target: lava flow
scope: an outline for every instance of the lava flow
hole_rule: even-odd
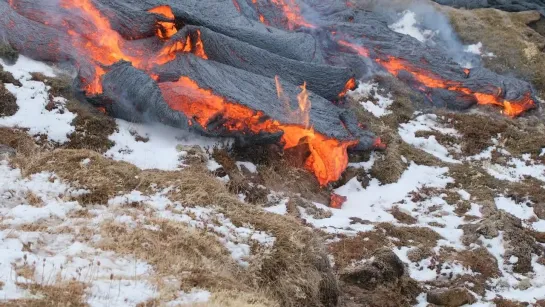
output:
[[[283,13],[287,20],[287,25],[289,30],[293,30],[300,27],[312,28],[310,29],[316,28],[316,26],[307,21],[302,15],[299,5],[293,0],[271,0],[271,2],[281,9],[282,9]],[[264,22],[261,17],[259,21]]]
[[[460,82],[444,80],[440,77],[421,68],[415,67],[408,62],[388,55],[387,60],[383,60],[378,58],[374,60],[392,74],[397,77],[401,71],[405,71],[411,74],[415,80],[424,87],[418,87],[424,91],[428,88],[439,88],[457,92],[474,97],[478,104],[484,105],[489,104],[499,106],[503,108],[503,113],[509,116],[514,117],[519,115],[525,111],[534,107],[535,103],[532,99],[529,93],[519,100],[513,101],[504,100],[500,97],[501,91],[499,87],[496,95],[476,92],[466,87],[462,86]],[[354,52],[363,57],[370,57],[369,49],[343,40],[339,40],[338,45],[349,48]],[[465,76],[469,75],[469,70],[464,70]]]
[[[302,92],[297,96],[299,107],[297,111],[299,125],[291,124],[284,124],[269,118],[264,114],[215,94],[212,90],[200,88],[196,82],[186,76],[181,76],[177,82],[158,83],[164,98],[172,109],[183,113],[206,129],[210,122],[221,118],[221,129],[242,133],[283,132],[282,141],[286,150],[304,143],[308,144],[310,154],[305,163],[305,167],[313,172],[321,185],[338,180],[348,164],[347,148],[357,144],[355,140],[341,141],[327,137],[314,131],[309,122],[309,116],[311,105],[305,83],[300,87]],[[90,0],[61,0],[61,6],[87,23],[75,22],[69,17],[60,23],[71,37],[71,44],[77,53],[76,65],[92,65],[94,72],[89,80],[81,80],[87,95],[95,95],[103,92],[102,78],[109,66],[122,60],[131,62],[133,66],[148,73],[152,79],[158,80],[158,76],[150,73],[155,66],[165,64],[175,59],[177,53],[191,53],[204,59],[208,59],[198,31],[187,36],[184,41],[171,41],[178,31],[175,25],[175,17],[170,7],[165,5],[153,8],[147,11],[164,17],[156,25],[156,35],[162,42],[163,46],[157,53],[146,50],[132,49],[126,42],[112,27],[110,22]],[[289,24],[293,27],[297,26],[314,27],[298,15],[288,14]],[[274,4],[290,10],[294,8],[299,12],[298,6],[292,1],[273,0]]]
[[[158,84],[171,109],[182,112],[197,122],[205,129],[210,122],[220,117],[223,122],[222,127],[229,130],[244,133],[276,132],[283,131],[282,141],[285,149],[297,146],[302,141],[308,144],[311,154],[305,162],[305,167],[314,173],[320,184],[324,185],[332,181],[338,180],[348,163],[347,147],[357,144],[357,141],[341,142],[335,139],[328,138],[315,132],[312,128],[308,129],[299,125],[283,124],[275,120],[269,119],[261,112],[253,110],[242,105],[230,102],[223,97],[214,94],[211,90],[203,89],[193,80],[184,76],[176,82],[167,82]],[[303,85],[299,99],[304,105],[301,109],[306,111],[305,106],[310,106],[306,90]],[[304,101],[306,96],[307,102]]]
[[[421,84],[428,88],[441,88],[446,90],[459,92],[474,97],[478,104],[486,105],[487,104],[495,105],[503,107],[503,113],[512,117],[519,115],[525,111],[534,107],[534,102],[528,92],[522,99],[515,101],[511,101],[505,100],[500,97],[501,91],[500,87],[497,90],[498,95],[475,92],[467,88],[462,86],[460,82],[444,80],[423,69],[415,67],[403,60],[391,56],[386,60],[376,59],[377,64],[378,63],[395,76],[398,76],[400,71],[405,71],[409,73]]]

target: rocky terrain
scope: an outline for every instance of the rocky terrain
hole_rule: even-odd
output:
[[[438,109],[416,109],[417,99],[412,90],[390,75],[380,74],[359,81],[357,88],[346,95],[350,108],[387,146],[384,151],[354,155],[342,179],[324,188],[302,167],[298,150],[284,151],[274,146],[235,147],[229,139],[209,139],[158,124],[136,124],[109,117],[72,97],[71,78],[60,68],[31,60],[3,45],[0,54],[0,306],[349,306],[545,306],[545,122],[542,107],[516,118],[506,117],[492,106],[481,106],[464,113]],[[489,8],[470,10],[430,4],[450,22],[463,49],[494,72],[513,74],[532,83],[539,97],[545,97],[545,34],[542,17],[537,11],[507,12]],[[446,30],[427,26],[419,10],[401,0],[390,29],[431,43]]]

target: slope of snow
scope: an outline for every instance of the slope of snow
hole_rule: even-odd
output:
[[[109,139],[116,143],[112,148],[107,151],[105,155],[115,160],[125,161],[133,164],[142,169],[150,169],[173,170],[179,168],[182,163],[181,153],[177,148],[178,145],[199,145],[203,147],[211,147],[220,140],[212,138],[207,138],[171,127],[156,123],[155,124],[149,123],[145,124],[133,123],[118,119],[116,121],[118,125],[118,131],[111,135]],[[135,136],[139,136],[146,139],[147,141],[137,140]]]
[[[50,140],[55,142],[62,143],[68,141],[68,135],[74,131],[74,127],[70,125],[76,115],[63,108],[65,101],[64,99],[54,99],[60,107],[49,111],[45,108],[49,101],[48,87],[42,82],[32,81],[30,73],[35,72],[40,72],[47,76],[51,77],[55,76],[54,69],[40,62],[36,62],[21,55],[15,65],[11,66],[6,65],[1,59],[0,63],[4,66],[4,70],[12,73],[14,77],[22,83],[22,87],[18,87],[12,84],[6,84],[6,88],[17,98],[17,102],[19,109],[15,115],[8,117],[0,117],[0,126],[28,128],[31,135],[40,134],[47,135]]]
[[[405,142],[425,151],[445,162],[454,163],[461,163],[460,161],[453,159],[448,149],[439,143],[434,135],[428,136],[427,138],[423,137],[416,137],[416,132],[421,131],[438,132],[445,135],[457,136],[458,134],[455,129],[442,127],[437,122],[437,116],[432,114],[423,114],[425,115],[420,115],[413,120],[405,124],[401,124],[398,133]]]
[[[357,88],[352,91],[348,91],[348,95],[352,96],[355,100],[359,101],[360,105],[365,109],[376,117],[380,117],[393,113],[388,108],[392,105],[394,101],[390,95],[383,95],[379,93],[379,89],[378,84],[374,83],[366,82],[360,82]]]

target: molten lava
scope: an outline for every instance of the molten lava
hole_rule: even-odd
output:
[[[159,6],[148,10],[148,12],[157,14],[162,16],[172,21],[159,21],[157,25],[157,29],[156,33],[159,38],[164,39],[168,39],[175,35],[177,31],[175,24],[175,17],[170,6],[165,5]]]
[[[282,10],[287,20],[287,25],[289,30],[293,30],[299,27],[316,28],[316,26],[310,23],[302,16],[301,11],[297,3],[293,0],[272,0],[270,1]]]
[[[348,80],[342,92],[338,95],[339,99],[341,99],[345,97],[348,92],[355,89],[356,87],[356,81],[354,77],[352,77],[352,78]]]
[[[495,105],[503,107],[503,113],[509,116],[513,117],[518,115],[525,111],[534,107],[534,103],[529,93],[521,99],[516,101],[511,101],[505,100],[500,97],[501,93],[501,89],[497,88],[497,94],[488,94],[475,92],[465,87],[459,82],[444,80],[437,76],[423,69],[413,66],[404,60],[389,56],[387,60],[376,59],[376,61],[392,74],[398,77],[399,71],[405,71],[411,74],[413,78],[427,88],[441,88],[446,90],[459,92],[474,97],[478,104],[486,105],[487,104]]]
[[[347,147],[356,145],[357,141],[341,142],[335,139],[328,138],[315,132],[312,128],[308,129],[300,126],[283,124],[275,120],[269,119],[260,111],[255,111],[242,105],[231,102],[207,89],[200,88],[198,84],[190,78],[183,76],[176,82],[168,82],[159,84],[165,98],[172,109],[182,112],[205,128],[211,122],[221,118],[223,128],[232,131],[243,133],[276,132],[283,131],[282,141],[285,149],[291,148],[299,145],[302,140],[308,144],[311,154],[306,161],[305,167],[314,173],[321,185],[337,180],[348,164]],[[299,97],[308,96],[303,89]]]
[[[210,90],[200,88],[198,84],[187,76],[181,76],[177,82],[158,83],[166,101],[172,109],[184,113],[190,120],[190,125],[196,122],[206,129],[210,123],[221,123],[221,129],[250,134],[283,132],[282,141],[285,149],[297,146],[303,142],[308,144],[310,155],[305,162],[305,167],[313,172],[321,185],[338,180],[348,163],[347,147],[356,145],[358,141],[339,141],[315,132],[310,125],[310,115],[311,104],[305,82],[301,87],[301,91],[298,96],[298,108],[296,112],[299,124],[283,124],[276,120],[271,119],[261,112],[236,103],[214,93]],[[83,86],[88,96],[102,93],[102,77],[106,72],[107,67],[121,60],[132,62],[133,66],[148,73],[151,78],[157,81],[159,77],[151,72],[155,66],[165,64],[175,59],[178,53],[191,53],[204,59],[208,59],[201,37],[200,30],[186,36],[183,42],[170,40],[178,31],[175,26],[175,17],[170,7],[165,5],[152,8],[148,12],[162,16],[165,20],[158,21],[156,35],[164,42],[164,47],[155,53],[148,50],[130,49],[121,35],[114,31],[109,21],[90,0],[60,0],[62,7],[70,11],[77,19],[66,18],[60,22],[70,36],[72,45],[77,53],[77,65],[92,65],[94,72],[90,80],[82,79]],[[291,27],[314,27],[303,19],[297,6],[293,0],[272,0],[274,4],[283,8]],[[277,77],[276,79],[279,98],[289,107],[289,98],[284,95]],[[15,5],[16,0],[10,0],[10,4]],[[84,23],[72,21],[82,19]],[[239,3],[234,0],[235,6]]]
[[[330,197],[330,201],[329,205],[331,208],[340,209],[341,209],[343,204],[347,201],[347,197],[346,196],[342,196],[335,193],[331,193]]]

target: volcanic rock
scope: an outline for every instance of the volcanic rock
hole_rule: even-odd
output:
[[[456,307],[476,302],[475,298],[467,289],[463,288],[455,288],[451,289],[445,289],[433,290],[427,293],[427,301],[430,303],[441,306]]]

